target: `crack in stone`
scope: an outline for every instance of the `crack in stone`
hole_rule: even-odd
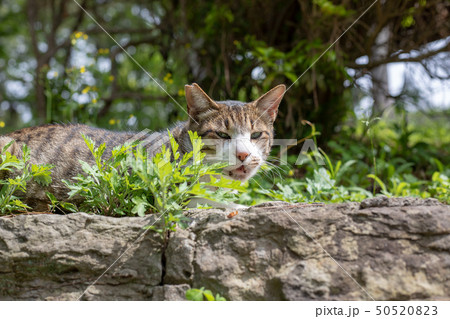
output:
[[[170,239],[171,232],[169,230],[163,242],[163,244],[161,250],[161,279],[159,284],[157,285],[160,286],[164,286],[164,281],[166,273],[166,263],[167,261],[166,252]]]

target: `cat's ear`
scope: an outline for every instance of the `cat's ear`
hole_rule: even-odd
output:
[[[255,105],[257,109],[261,115],[259,116],[267,115],[271,121],[275,121],[278,112],[278,108],[281,101],[285,93],[286,89],[285,85],[282,84],[275,87],[263,95],[255,101]]]
[[[219,108],[215,101],[210,98],[200,87],[198,84],[194,83],[191,85],[185,85],[185,93],[187,105],[187,111],[190,116],[195,119],[201,114],[205,114],[205,112],[212,109],[216,110]]]

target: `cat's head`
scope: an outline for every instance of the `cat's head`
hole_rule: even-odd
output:
[[[206,160],[213,161],[225,162],[229,165],[222,171],[231,178],[243,181],[247,180],[255,174],[268,156],[273,143],[273,124],[277,115],[279,105],[286,90],[284,85],[277,86],[256,100],[248,103],[236,101],[213,101],[196,83],[185,86],[188,113],[190,117],[189,122],[189,130],[196,131],[206,145],[203,150],[207,155]]]

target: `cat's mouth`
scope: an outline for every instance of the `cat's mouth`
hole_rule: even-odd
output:
[[[253,168],[243,165],[225,172],[228,176],[234,179],[244,181],[248,179],[248,178],[251,174],[253,170]]]

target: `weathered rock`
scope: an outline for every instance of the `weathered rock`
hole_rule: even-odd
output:
[[[436,201],[407,198],[395,199],[381,197],[357,203],[327,205],[272,203],[253,207],[232,218],[220,210],[192,211],[186,214],[192,220],[189,228],[171,234],[167,247],[162,253],[163,243],[159,236],[149,230],[143,235],[142,227],[152,221],[154,217],[117,219],[83,214],[18,216],[13,218],[0,218],[0,300],[76,300],[103,272],[107,271],[81,298],[90,300],[181,300],[189,287],[204,287],[231,300],[371,300],[450,299],[450,207]],[[129,248],[116,264],[108,267]]]
[[[67,215],[43,215],[17,216],[13,218],[0,218],[0,300],[76,300],[88,286],[92,283],[122,254],[129,249],[115,265],[93,286],[84,294],[83,299],[120,300],[135,300],[148,299],[148,287],[160,285],[162,277],[161,249],[162,245],[160,236],[150,232],[140,236],[144,232],[143,227],[152,221],[154,217],[140,218],[112,218],[79,213]]]
[[[181,229],[171,234],[169,242],[165,254],[166,258],[165,265],[165,269],[164,284],[170,284],[191,283],[194,269],[193,265],[195,250],[195,235],[185,230]]]
[[[376,207],[388,207],[411,206],[432,206],[441,205],[437,199],[431,198],[425,199],[410,197],[393,198],[389,198],[386,196],[376,196],[378,197],[369,198],[362,201],[360,205],[361,208]]]
[[[178,285],[167,285],[167,284],[162,286],[158,286],[150,288],[149,293],[152,301],[164,301],[168,300],[173,301],[182,301],[186,300],[185,296],[186,292],[190,287],[190,286],[186,284]]]

